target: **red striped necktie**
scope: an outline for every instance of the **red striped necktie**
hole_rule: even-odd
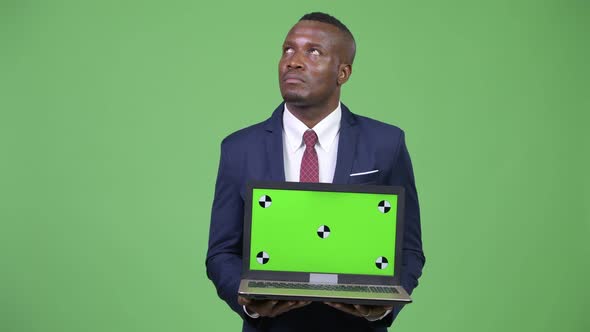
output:
[[[310,129],[305,131],[303,135],[303,140],[306,146],[303,156],[301,164],[300,173],[300,182],[319,182],[319,166],[317,153],[315,149],[315,146],[318,141],[317,133]]]

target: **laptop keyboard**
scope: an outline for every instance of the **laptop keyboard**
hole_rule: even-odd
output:
[[[374,293],[392,293],[397,294],[398,292],[395,287],[379,286],[346,285],[318,284],[293,283],[287,282],[273,282],[253,281],[248,282],[248,287],[259,288],[278,288],[291,289],[314,290],[339,291]]]

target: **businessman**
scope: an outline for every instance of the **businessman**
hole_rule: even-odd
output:
[[[225,138],[221,145],[221,155],[212,210],[208,251],[206,262],[208,276],[213,282],[219,295],[243,320],[243,331],[386,331],[400,311],[401,307],[373,306],[294,301],[252,301],[237,295],[242,265],[242,237],[245,184],[251,180],[318,182],[350,184],[375,184],[404,186],[406,191],[405,226],[402,254],[402,285],[410,294],[417,285],[425,260],[422,247],[418,200],[410,157],[406,147],[403,131],[396,127],[354,114],[340,101],[341,89],[351,76],[356,47],[353,36],[347,27],[334,17],[323,13],[312,13],[303,16],[288,33],[283,44],[279,67],[279,87],[284,102],[279,105],[268,120],[236,132]],[[388,107],[384,96],[383,107]]]

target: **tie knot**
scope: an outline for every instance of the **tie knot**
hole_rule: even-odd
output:
[[[303,140],[306,147],[311,148],[315,147],[316,142],[317,144],[318,139],[317,135],[314,130],[308,129],[310,130],[305,131],[303,135]]]

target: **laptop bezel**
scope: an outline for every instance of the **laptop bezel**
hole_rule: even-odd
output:
[[[403,238],[405,195],[405,191],[402,186],[362,185],[319,183],[281,182],[259,181],[250,181],[246,185],[244,208],[243,253],[242,279],[305,282],[310,282],[310,274],[326,274],[328,273],[281,271],[263,271],[250,269],[250,246],[252,215],[252,204],[254,204],[252,196],[253,190],[263,188],[285,190],[303,190],[336,192],[393,194],[397,195],[396,233],[394,253],[394,276],[382,276],[358,274],[335,274],[339,284],[365,284],[369,285],[382,284],[400,285],[400,278],[402,263],[401,251]]]

